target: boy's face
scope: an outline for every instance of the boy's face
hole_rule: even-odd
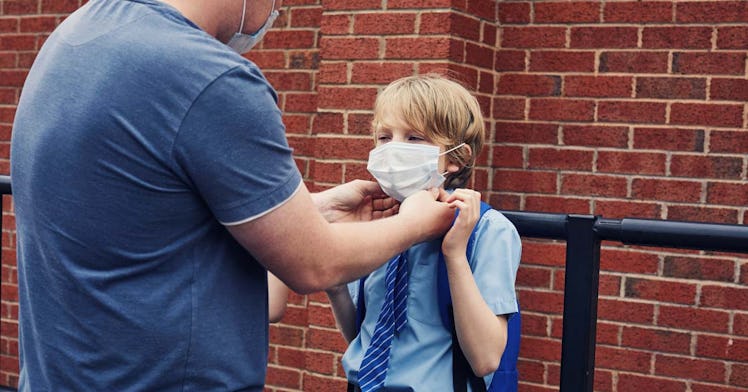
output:
[[[440,151],[444,152],[445,146],[433,142],[420,130],[411,129],[407,123],[403,119],[401,114],[392,112],[391,110],[385,110],[382,114],[382,123],[384,126],[375,132],[376,148],[391,141],[405,143],[430,145],[439,147]],[[438,164],[438,168],[440,172],[444,172],[446,165],[446,156],[442,155],[439,159]]]

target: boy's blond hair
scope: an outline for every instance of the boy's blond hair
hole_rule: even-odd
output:
[[[429,74],[405,77],[394,81],[378,94],[375,105],[372,124],[375,137],[379,130],[392,127],[384,121],[384,113],[399,115],[412,130],[421,134],[432,143],[444,146],[448,150],[463,143],[470,146],[473,154],[468,154],[468,149],[460,148],[447,154],[447,161],[460,165],[460,171],[446,175],[445,189],[465,187],[471,176],[476,159],[480,152],[485,138],[484,120],[477,100],[468,90],[456,82],[440,75]]]

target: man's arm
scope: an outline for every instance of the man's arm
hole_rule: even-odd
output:
[[[303,294],[321,290],[350,281],[371,272],[395,255],[416,243],[434,238],[447,230],[453,217],[453,210],[446,204],[435,200],[436,196],[430,192],[422,191],[408,198],[401,204],[397,215],[367,222],[328,223],[320,213],[304,183],[290,199],[274,210],[252,221],[227,227],[231,234],[263,265],[296,292]]]

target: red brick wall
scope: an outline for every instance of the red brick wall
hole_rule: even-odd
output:
[[[493,148],[491,200],[501,208],[603,215],[610,218],[634,217],[746,224],[748,199],[745,153],[748,149],[746,55],[748,47],[748,1],[677,2],[673,1],[498,2],[499,38],[495,67],[498,79],[493,114],[495,135]],[[748,307],[742,302],[748,298],[748,259],[735,255],[667,250],[661,252],[606,243],[602,252],[595,388],[604,391],[662,390],[685,391],[728,391],[748,388]],[[517,285],[525,311],[521,357],[522,391],[556,390],[559,380],[562,292],[564,283],[563,244],[527,241]]]
[[[480,160],[474,185],[496,208],[598,214],[611,218],[634,217],[746,224],[748,217],[747,169],[748,133],[748,1],[605,1],[365,0],[348,1],[284,0],[285,14],[257,50],[250,54],[278,89],[289,139],[309,188],[320,189],[366,175],[364,160],[372,144],[369,134],[370,109],[377,89],[398,76],[439,70],[460,80],[479,96],[491,135]],[[748,257],[742,255],[620,246],[604,243],[599,308],[596,390],[738,391],[748,387]],[[526,240],[517,284],[524,310],[521,361],[522,392],[558,390],[565,244]],[[292,296],[283,323],[272,326],[268,390],[343,390],[339,358],[346,345],[338,333],[323,294]],[[13,115],[22,81],[43,38],[63,16],[80,5],[78,1],[0,0],[0,172],[8,173],[8,143]],[[0,357],[0,385],[15,385],[18,370],[16,337],[17,311],[12,207],[6,197],[4,215]]]

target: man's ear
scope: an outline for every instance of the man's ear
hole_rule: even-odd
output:
[[[447,172],[452,173],[458,172],[461,168],[458,164],[448,161],[446,166]],[[472,150],[470,146],[471,145],[465,144],[459,149],[465,149],[465,152],[468,157],[468,161],[472,156]]]

